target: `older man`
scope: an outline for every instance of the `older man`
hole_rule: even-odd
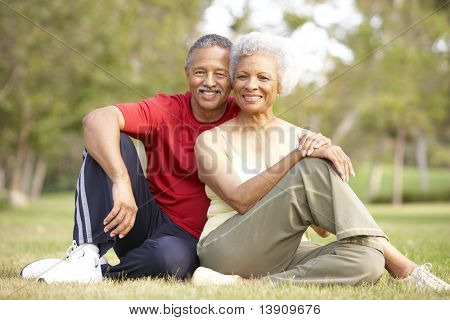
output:
[[[72,245],[65,260],[51,259],[39,260],[25,267],[21,273],[23,278],[37,278],[49,283],[74,281],[91,283],[101,281],[102,276],[110,278],[136,278],[146,276],[171,276],[181,279],[189,277],[198,265],[196,250],[197,241],[205,223],[209,200],[204,193],[204,184],[199,181],[194,151],[194,143],[199,134],[236,116],[240,110],[229,96],[231,86],[228,71],[231,42],[223,37],[211,34],[199,38],[190,49],[186,60],[185,69],[190,91],[183,94],[168,95],[162,94],[134,103],[119,104],[94,110],[83,119],[86,150],[83,155],[84,159],[76,189],[75,225]],[[147,177],[143,173],[135,148],[127,134],[142,141],[147,155]],[[312,135],[303,139],[304,149],[316,147],[328,142],[322,135]],[[114,249],[120,260],[119,264],[111,266],[102,257],[110,248]]]

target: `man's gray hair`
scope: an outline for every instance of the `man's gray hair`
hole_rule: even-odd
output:
[[[228,39],[225,37],[215,34],[208,34],[203,36],[196,40],[194,44],[190,47],[185,63],[185,67],[186,71],[189,68],[192,57],[193,52],[197,49],[203,48],[207,48],[216,46],[227,50],[230,50],[232,46],[232,42]]]
[[[293,50],[293,45],[291,40],[282,37],[264,34],[257,32],[253,32],[239,37],[233,46],[231,51],[230,62],[230,73],[232,81],[234,82],[237,64],[242,56],[250,56],[257,53],[267,54],[273,57],[277,63],[278,70],[279,92],[284,95],[289,94],[296,86],[299,80],[298,66],[295,52]]]

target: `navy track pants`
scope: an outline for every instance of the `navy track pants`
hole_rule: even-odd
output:
[[[116,279],[136,278],[148,276],[155,277],[173,276],[178,279],[184,279],[190,277],[199,264],[196,249],[198,240],[192,235],[174,223],[159,207],[150,191],[146,180],[134,145],[129,137],[121,132],[120,141],[120,146],[122,157],[128,170],[138,210],[134,227],[130,231],[124,238],[112,237],[104,231],[103,221],[113,207],[112,188],[111,180],[100,166],[88,153],[84,150],[82,167],[77,183],[75,198],[75,222],[73,236],[78,245],[85,243],[94,243],[100,248],[100,257],[113,247],[121,262],[114,266],[108,266],[102,271],[105,277]]]

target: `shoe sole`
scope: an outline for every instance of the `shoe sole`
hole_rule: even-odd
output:
[[[26,265],[22,268],[20,272],[20,276],[23,277],[23,273],[24,269],[31,265],[32,264],[40,260],[36,260]]]
[[[40,259],[32,262],[26,265],[21,269],[20,273],[20,277],[25,280],[36,279],[36,277],[24,278],[23,273],[26,268],[34,263],[38,262],[39,261],[40,261]],[[59,261],[54,261],[56,262],[55,265],[59,263]],[[50,270],[53,266],[49,268]],[[57,260],[61,260],[59,259],[54,259]]]

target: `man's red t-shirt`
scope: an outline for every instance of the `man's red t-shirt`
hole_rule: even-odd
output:
[[[199,180],[194,150],[195,141],[199,134],[235,117],[240,112],[232,97],[228,97],[226,111],[219,121],[211,123],[201,123],[195,119],[191,106],[191,92],[183,94],[168,95],[162,94],[134,103],[115,104],[121,111],[125,119],[125,127],[122,131],[143,142],[147,157],[147,180],[149,187],[159,206],[169,217],[172,221],[194,236],[199,237],[207,219],[206,214],[210,202],[205,193],[204,184]]]

